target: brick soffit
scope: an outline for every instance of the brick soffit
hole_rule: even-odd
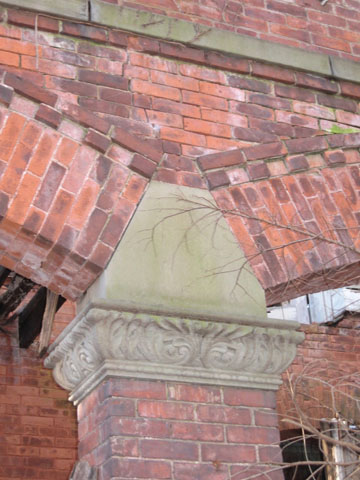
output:
[[[69,0],[65,3],[51,0],[38,0],[30,2],[29,0],[5,0],[2,4],[48,14],[70,18],[79,21],[85,21],[134,33],[223,53],[248,58],[298,70],[303,70],[318,75],[360,83],[360,63],[334,56],[313,52],[308,52],[295,47],[286,46],[263,40],[192,23],[187,21],[172,18],[162,15],[107,3],[97,0]]]

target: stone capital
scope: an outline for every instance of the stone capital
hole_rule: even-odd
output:
[[[274,390],[281,384],[280,375],[294,359],[297,345],[303,340],[303,335],[295,330],[299,324],[291,322],[276,322],[262,318],[251,317],[235,319],[219,318],[196,318],[171,312],[136,310],[114,302],[104,301],[91,305],[72,322],[54,344],[45,362],[46,367],[53,368],[55,380],[63,387],[71,392],[70,400],[77,404],[101,382],[108,377],[116,377],[146,379]]]

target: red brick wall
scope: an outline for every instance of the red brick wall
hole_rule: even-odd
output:
[[[230,206],[247,210],[265,219],[281,214],[277,221],[297,224],[307,228],[324,230],[324,218],[333,225],[346,224],[351,238],[337,240],[351,243],[358,240],[353,226],[358,225],[359,203],[356,190],[359,186],[359,134],[337,135],[334,141],[324,136],[334,128],[360,127],[359,107],[360,85],[341,82],[201,50],[134,36],[110,29],[88,26],[78,29],[69,21],[39,17],[39,31],[35,39],[35,14],[10,10],[0,30],[0,48],[7,71],[1,87],[2,116],[0,174],[0,213],[6,220],[1,222],[0,263],[72,299],[77,298],[102,271],[127,225],[150,178],[191,186],[218,188],[230,186]],[[280,242],[291,243],[294,233],[239,221],[231,223],[242,245],[251,257],[252,266],[265,289],[280,288],[268,297],[270,302],[278,301],[278,293],[294,294],[287,286],[288,279],[300,277],[298,285],[309,285],[306,275],[323,271],[324,265],[351,263],[353,258],[332,252],[337,247],[319,248],[327,253],[324,258],[309,242],[302,243],[303,251],[299,257],[298,246],[261,255],[268,245],[277,248]],[[200,156],[237,148],[245,149],[238,159],[222,161],[205,168]],[[354,272],[347,276],[343,274],[336,282],[353,281]],[[221,192],[215,192],[220,205],[227,205]],[[238,195],[239,184],[247,198]],[[21,81],[9,73],[20,73]],[[318,281],[311,291],[321,288]]]
[[[99,467],[100,479],[121,478],[138,479],[142,478],[188,480],[226,480],[244,469],[238,464],[248,464],[252,468],[258,459],[262,461],[273,459],[279,454],[278,446],[269,446],[278,441],[277,418],[275,412],[275,392],[212,387],[121,379],[111,379],[106,381],[86,398],[78,407],[79,425],[79,458]],[[235,478],[242,478],[240,473]]]
[[[181,19],[243,34],[308,50],[321,52],[357,60],[360,56],[359,36],[360,26],[360,0],[329,0],[326,5],[321,5],[320,0],[209,0],[205,1],[143,0],[134,0],[130,2],[124,2],[120,0],[103,0],[110,3],[123,4]]]
[[[360,354],[360,315],[354,315],[346,318],[336,325],[326,326],[317,324],[303,325],[302,329],[306,335],[305,341],[298,348],[298,354],[287,372],[291,375],[299,376],[306,375],[305,386],[308,397],[298,396],[297,400],[300,406],[307,415],[312,415],[316,418],[335,416],[335,410],[331,412],[332,400],[329,394],[329,389],[325,382],[332,384],[340,383],[349,384],[348,393],[359,398],[360,392],[359,370]],[[336,403],[340,414],[350,420],[360,422],[359,409],[353,401],[341,395]],[[294,407],[286,391],[283,387],[278,393],[278,411],[284,416]],[[287,373],[284,373],[284,381],[286,382]],[[355,373],[356,377],[350,377]]]
[[[0,333],[0,480],[41,479],[67,480],[70,472],[77,457],[77,431],[76,410],[67,399],[68,393],[59,387],[52,378],[52,372],[42,366],[42,360],[38,356],[36,343],[27,350],[18,348],[16,337],[11,338]],[[55,330],[57,332],[72,319],[74,311],[71,304],[65,303],[57,315]]]

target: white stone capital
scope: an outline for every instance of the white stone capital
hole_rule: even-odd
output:
[[[282,322],[252,317],[240,319],[212,318],[194,318],[189,315],[133,309],[115,302],[102,301],[91,305],[72,322],[54,344],[45,362],[46,366],[54,369],[55,380],[63,387],[71,391],[70,400],[77,404],[101,382],[108,377],[116,377],[146,379],[274,390],[281,384],[280,375],[294,359],[297,345],[303,340],[303,334],[295,331],[298,324],[291,322]]]

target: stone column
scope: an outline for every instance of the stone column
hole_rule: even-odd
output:
[[[242,479],[261,471],[260,463],[279,458],[277,418],[275,412],[275,392],[281,382],[280,374],[293,360],[302,335],[296,331],[297,323],[266,319],[264,293],[248,266],[225,221],[214,208],[209,194],[201,190],[179,187],[153,182],[108,267],[81,302],[79,314],[58,339],[46,361],[47,366],[53,368],[56,381],[71,392],[70,398],[78,407],[79,429],[79,458],[97,469],[99,480],[128,479],[219,480]],[[283,478],[279,472],[271,475],[273,479]]]

